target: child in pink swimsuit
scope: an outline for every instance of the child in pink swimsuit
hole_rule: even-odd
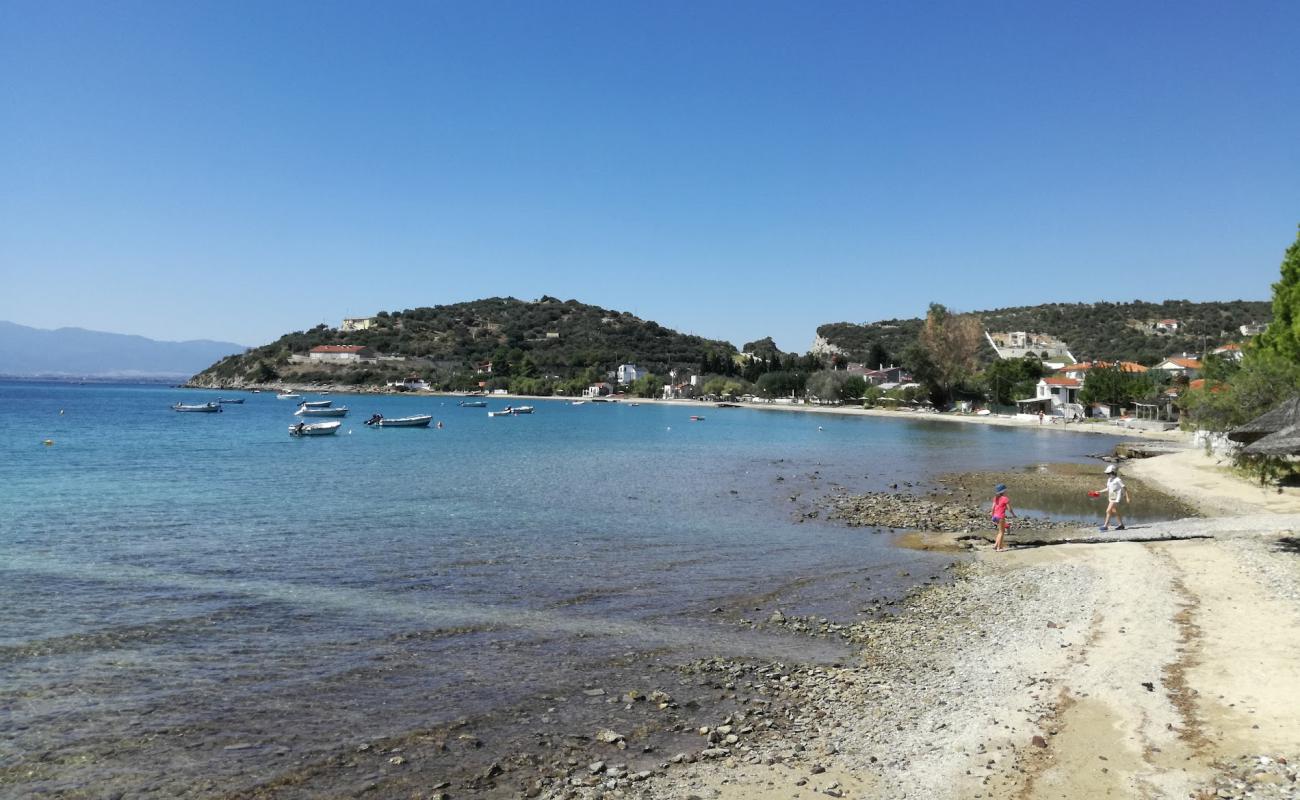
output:
[[[998,531],[995,541],[995,551],[1001,551],[1007,549],[1004,544],[1004,538],[1009,527],[1008,517],[1015,515],[1009,499],[1006,494],[1006,485],[998,484],[995,488],[995,495],[992,508],[992,519],[996,526]]]

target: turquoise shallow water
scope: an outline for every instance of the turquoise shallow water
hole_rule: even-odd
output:
[[[390,736],[413,726],[485,711],[520,694],[579,679],[574,665],[636,648],[662,648],[683,658],[719,653],[780,654],[781,643],[740,638],[708,616],[712,606],[811,576],[936,571],[941,558],[891,549],[884,537],[817,524],[795,524],[791,512],[831,485],[876,489],[954,469],[994,469],[1033,462],[1075,460],[1098,446],[1087,437],[989,427],[703,408],[704,422],[691,423],[686,407],[540,402],[535,415],[497,419],[444,398],[334,395],[334,404],[353,408],[338,437],[290,439],[293,404],[260,393],[220,414],[177,414],[168,405],[216,398],[218,394],[159,387],[0,382],[0,707],[0,768],[13,769],[33,752],[53,753],[59,766],[0,786],[22,791],[72,791],[111,777],[126,789],[164,796],[186,793],[215,774],[234,786],[262,781],[275,770],[255,758],[212,760],[203,754],[240,737],[273,737],[290,751],[323,752],[347,736]],[[369,429],[360,423],[372,414],[433,413],[445,429]],[[211,748],[146,746],[151,731],[180,729]]]

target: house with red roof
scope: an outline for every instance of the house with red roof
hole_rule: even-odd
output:
[[[1173,377],[1184,376],[1190,379],[1198,377],[1203,364],[1199,359],[1187,355],[1167,358],[1154,368],[1163,371]]]
[[[1212,354],[1228,360],[1237,361],[1241,361],[1244,355],[1240,344],[1234,343],[1227,343],[1213,350]]]
[[[1058,374],[1041,378],[1037,385],[1035,397],[1016,401],[1020,413],[1036,415],[1040,412],[1068,418],[1082,417],[1085,409],[1080,405],[1078,396],[1083,387],[1083,380]]]

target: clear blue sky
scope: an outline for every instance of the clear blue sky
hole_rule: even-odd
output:
[[[75,325],[167,339],[216,338],[251,344],[347,315],[505,295],[531,299],[546,294],[627,310],[675,328],[739,343],[771,334],[784,349],[805,351],[819,323],[920,315],[931,300],[964,310],[1053,301],[1265,298],[1300,218],[1300,2],[660,2],[20,2],[0,0],[0,318],[41,327]]]

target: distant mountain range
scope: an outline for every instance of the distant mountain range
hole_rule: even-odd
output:
[[[140,336],[109,333],[69,327],[47,331],[0,320],[0,375],[19,377],[55,377],[159,379],[190,376],[220,358],[245,351],[245,346],[233,343],[205,340],[177,342],[159,341]]]

